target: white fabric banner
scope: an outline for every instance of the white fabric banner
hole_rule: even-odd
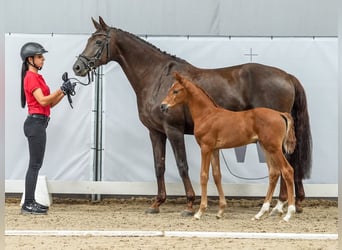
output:
[[[6,147],[5,152],[5,160],[6,164],[5,175],[5,179],[24,179],[28,164],[29,154],[27,140],[23,131],[23,124],[27,115],[27,107],[22,109],[20,103],[20,90],[21,68],[22,62],[20,56],[20,47],[27,42],[32,41],[42,44],[48,52],[45,56],[46,59],[44,67],[40,72],[50,87],[51,93],[61,86],[62,81],[61,77],[64,72],[68,72],[70,77],[74,76],[72,70],[72,66],[77,56],[85,45],[87,40],[87,36],[74,35],[40,35],[12,34],[6,36],[5,44],[6,48],[5,60],[6,64],[5,70],[6,76],[5,80],[6,102],[5,126],[6,134],[5,143]],[[73,99],[73,110],[69,105],[66,97],[59,104],[51,110],[51,118],[47,130],[47,144],[43,167],[40,172],[41,175],[46,175],[48,179],[69,180],[90,180],[92,175],[92,162],[93,154],[92,150],[93,130],[93,116],[92,112],[93,98],[93,85],[86,87],[77,86],[76,90],[77,94]]]
[[[337,183],[337,120],[338,116],[337,55],[337,38],[254,38],[202,37],[148,37],[146,40],[168,53],[184,59],[196,66],[206,68],[223,67],[252,61],[278,67],[294,75],[300,80],[306,91],[308,101],[313,141],[313,164],[311,178],[304,183],[331,184]],[[103,121],[103,161],[102,180],[107,181],[140,182],[155,182],[152,148],[147,130],[138,119],[135,94],[119,65],[113,61],[103,67],[104,106]],[[38,35],[12,34],[6,36],[6,179],[23,179],[25,174],[28,162],[28,151],[26,139],[23,133],[23,123],[26,117],[26,110],[20,108],[20,77],[21,61],[19,55],[20,47],[27,41],[41,42],[49,52],[46,56],[46,63],[42,72],[52,91],[58,88],[62,82],[61,75],[65,70],[73,77],[72,66],[77,56],[84,48],[89,35]],[[70,109],[66,99],[52,110],[52,117],[48,129],[48,143],[43,167],[41,173],[51,180],[91,180],[93,168],[93,134],[94,122],[92,109],[94,96],[93,85],[87,87],[77,86],[77,94],[74,98],[74,109]],[[267,169],[265,163],[260,163],[255,145],[249,145],[243,162],[238,162],[233,149],[223,150],[224,156],[232,173],[245,178],[257,178],[267,176]],[[200,156],[198,147],[193,136],[186,136],[186,145],[191,180],[195,183],[199,183]],[[167,145],[166,166],[166,183],[182,183],[169,145]],[[223,177],[223,183],[266,183],[268,179],[258,180],[244,180],[235,177],[229,172],[221,155],[221,166]]]
[[[223,67],[252,61],[278,67],[298,77],[306,91],[308,101],[313,141],[313,162],[311,179],[304,181],[308,183],[337,183],[337,99],[337,38],[247,38],[175,37],[148,37],[148,41],[168,53],[182,58],[196,66],[206,68]],[[105,97],[105,135],[103,179],[109,181],[155,181],[152,148],[149,138],[148,130],[139,122],[135,94],[119,65],[115,63],[109,63],[105,70],[105,85],[104,89]],[[229,171],[243,178],[258,178],[267,176],[267,166],[259,161],[256,145],[252,144],[247,147],[246,155],[242,162],[238,162],[233,149],[223,150],[227,165],[221,156],[222,183],[249,183],[268,182],[267,178],[262,180],[244,180],[233,176]],[[195,183],[199,183],[200,161],[200,153],[199,148],[193,136],[186,136],[186,145],[191,180]],[[177,183],[181,182],[170,145],[168,144],[166,156],[166,183]]]

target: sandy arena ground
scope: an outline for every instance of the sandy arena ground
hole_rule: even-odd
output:
[[[265,217],[260,221],[252,221],[253,216],[260,210],[262,199],[228,199],[228,204],[224,218],[218,220],[215,216],[218,208],[216,198],[210,199],[208,211],[200,220],[196,220],[191,217],[182,217],[181,212],[185,205],[185,198],[169,198],[166,203],[162,206],[159,214],[144,214],[153,199],[144,197],[120,198],[105,198],[101,202],[93,203],[86,199],[77,199],[54,197],[53,203],[47,216],[20,215],[19,199],[14,197],[6,197],[5,215],[6,231],[19,230],[72,230],[91,231],[95,230],[102,231],[149,231],[226,232],[273,233],[324,234],[337,234],[338,215],[337,200],[313,200],[307,199],[304,203],[304,212],[291,218],[290,223],[282,222],[280,216]],[[286,249],[320,249],[325,250],[338,249],[338,240],[332,239],[317,240],[271,239],[247,239],[161,236],[147,237],[92,236],[88,235],[81,236],[5,236],[6,249],[14,250],[27,249],[112,249],[244,249],[262,250],[271,249]],[[198,199],[194,208],[198,209]]]

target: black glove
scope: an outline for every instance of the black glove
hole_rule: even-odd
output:
[[[63,82],[62,86],[60,88],[64,95],[69,95],[74,96],[76,94],[75,89],[76,83],[73,83],[69,81],[71,80],[66,80],[68,81]]]

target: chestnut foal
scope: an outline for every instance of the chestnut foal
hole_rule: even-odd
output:
[[[196,219],[200,219],[207,207],[207,187],[209,168],[211,162],[213,178],[219,192],[219,210],[216,217],[219,218],[223,215],[226,203],[221,182],[221,175],[219,161],[219,149],[237,147],[259,141],[265,153],[268,168],[269,180],[269,187],[263,205],[258,214],[255,215],[253,219],[259,219],[269,210],[274,190],[280,175],[282,175],[287,187],[288,201],[288,210],[283,220],[287,222],[295,211],[295,203],[293,186],[294,184],[294,170],[286,159],[283,152],[290,154],[294,151],[296,142],[293,119],[289,113],[284,113],[265,108],[255,108],[250,110],[237,112],[227,110],[217,106],[214,102],[201,88],[177,73],[174,73],[175,82],[170,89],[166,98],[162,101],[161,108],[164,112],[173,107],[179,104],[184,104],[188,105],[194,124],[194,135],[201,149],[201,172],[200,176],[201,188],[201,202],[199,210],[194,216]],[[272,211],[282,212],[277,205]]]

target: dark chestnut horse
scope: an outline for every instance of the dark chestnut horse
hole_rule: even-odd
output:
[[[184,106],[179,106],[167,115],[162,114],[159,105],[174,81],[171,72],[178,71],[190,80],[194,81],[210,95],[219,106],[232,110],[245,110],[257,107],[265,107],[291,113],[295,122],[295,132],[297,136],[297,147],[293,154],[288,156],[288,160],[293,167],[295,172],[296,211],[301,211],[300,204],[305,196],[302,179],[309,177],[311,168],[311,134],[305,92],[299,81],[293,76],[277,68],[252,63],[225,68],[211,69],[200,69],[181,59],[161,51],[157,48],[136,36],[122,30],[109,27],[100,16],[99,23],[92,19],[96,30],[89,39],[85,49],[79,56],[72,68],[77,76],[84,76],[90,71],[111,61],[116,61],[121,66],[136,94],[139,117],[142,123],[148,128],[153,149],[154,164],[158,187],[158,193],[156,199],[146,212],[158,214],[160,205],[165,202],[166,198],[165,179],[164,181],[166,138],[170,141],[174,154],[179,172],[183,182],[187,199],[187,206],[183,214],[193,214],[193,203],[195,199],[195,194],[188,173],[188,167],[184,139],[184,134],[193,134],[194,125],[188,109]],[[286,185],[281,181],[279,200],[287,201]]]
[[[199,210],[194,217],[199,220],[207,208],[207,185],[209,177],[209,168],[211,163],[213,176],[219,195],[219,210],[216,218],[222,218],[226,205],[226,201],[222,187],[220,166],[218,149],[238,147],[252,143],[259,142],[265,154],[267,162],[269,177],[269,187],[263,205],[260,210],[253,219],[260,219],[270,208],[270,203],[272,199],[275,188],[280,176],[282,176],[287,186],[288,204],[288,211],[283,220],[288,221],[295,212],[295,203],[293,187],[294,185],[294,170],[286,159],[283,150],[288,154],[293,153],[296,143],[293,120],[290,114],[286,112],[281,112],[271,109],[259,107],[243,111],[231,111],[218,106],[208,95],[208,94],[194,83],[181,76],[176,72],[174,76],[176,80],[168,92],[168,94],[162,102],[160,107],[163,112],[167,112],[170,108],[174,109],[177,105],[184,104],[188,106],[194,123],[194,133],[196,140],[200,147],[201,151],[201,169],[200,173],[201,193],[201,201]]]

